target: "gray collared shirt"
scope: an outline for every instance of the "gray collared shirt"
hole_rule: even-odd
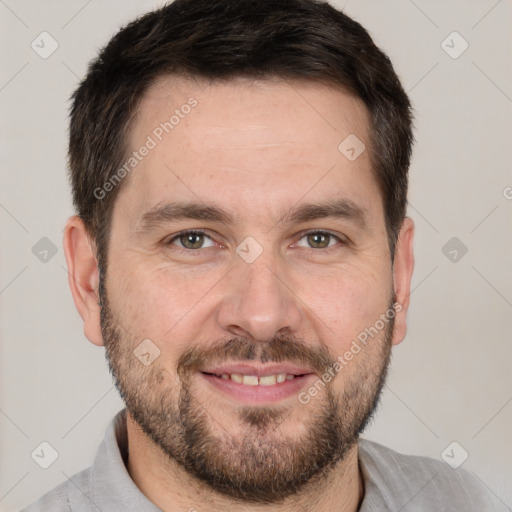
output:
[[[500,510],[494,506],[486,490],[474,477],[462,469],[453,469],[444,462],[425,457],[403,455],[379,444],[361,438],[359,442],[359,460],[364,479],[365,493],[359,512],[490,512]],[[128,453],[125,408],[110,421],[104,439],[98,449],[93,465],[68,479],[21,512],[124,512],[128,511],[157,512],[161,510],[142,493],[130,477],[125,465]]]

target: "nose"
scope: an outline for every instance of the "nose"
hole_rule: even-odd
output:
[[[289,277],[275,265],[270,266],[270,260],[262,256],[250,264],[242,261],[229,273],[229,277],[225,280],[222,300],[218,313],[218,322],[223,329],[237,336],[242,336],[255,341],[269,341],[279,335],[291,335],[298,332],[301,318],[300,300],[293,289],[293,285]]]

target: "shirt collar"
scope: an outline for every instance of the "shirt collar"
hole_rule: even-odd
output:
[[[98,449],[92,469],[92,480],[95,505],[102,510],[117,510],[122,511],[131,510],[145,512],[162,512],[159,508],[146,497],[131,478],[125,464],[128,458],[128,450],[126,420],[126,408],[117,413],[108,426],[105,436]]]
[[[146,497],[133,481],[126,468],[126,463],[128,459],[128,443],[126,421],[126,408],[117,413],[108,426],[104,439],[98,449],[92,470],[92,475],[94,495],[94,504],[103,510],[134,510],[144,512],[163,512]],[[369,505],[371,505],[369,496],[375,493],[375,484],[370,476],[372,472],[363,453],[359,450],[359,463],[364,482],[365,495],[359,512],[370,510]]]

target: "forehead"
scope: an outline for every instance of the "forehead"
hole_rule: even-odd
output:
[[[371,206],[379,192],[371,168],[367,149],[356,160],[350,161],[338,148],[347,137],[356,135],[369,149],[369,113],[362,101],[336,88],[313,83],[291,82],[278,79],[257,81],[244,79],[209,83],[171,76],[160,79],[148,88],[140,102],[129,140],[130,151],[137,151],[145,146],[152,148],[137,163],[123,186],[119,199],[129,199],[131,220],[135,221],[147,210],[172,199],[192,199],[201,201],[229,203],[241,215],[254,215],[256,210],[269,212],[278,204],[288,207],[306,195],[310,201],[330,195],[346,195],[360,203],[362,207]]]

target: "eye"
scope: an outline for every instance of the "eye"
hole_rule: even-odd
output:
[[[213,241],[210,237],[203,232],[198,230],[193,231],[186,231],[181,233],[177,235],[167,242],[167,244],[172,245],[170,244],[177,245],[183,249],[194,250],[205,248],[203,244],[205,239],[209,239],[213,244],[209,247],[214,246]],[[175,242],[179,242],[179,244],[175,244]]]
[[[176,245],[180,248],[187,251],[196,251],[215,246],[215,243],[210,236],[200,230],[191,230],[179,233],[167,242],[166,245]],[[312,250],[329,249],[339,244],[344,245],[347,243],[339,237],[329,232],[325,231],[313,230],[303,234],[296,245]],[[204,246],[206,240],[210,240],[210,245]],[[306,239],[306,245],[299,242]]]
[[[310,231],[306,233],[302,236],[300,240],[306,239],[307,246],[305,247],[312,249],[326,249],[336,245],[336,241],[338,243],[344,244],[344,241],[339,237],[329,232],[325,231],[317,231]],[[298,245],[303,247],[305,246],[298,243]]]

